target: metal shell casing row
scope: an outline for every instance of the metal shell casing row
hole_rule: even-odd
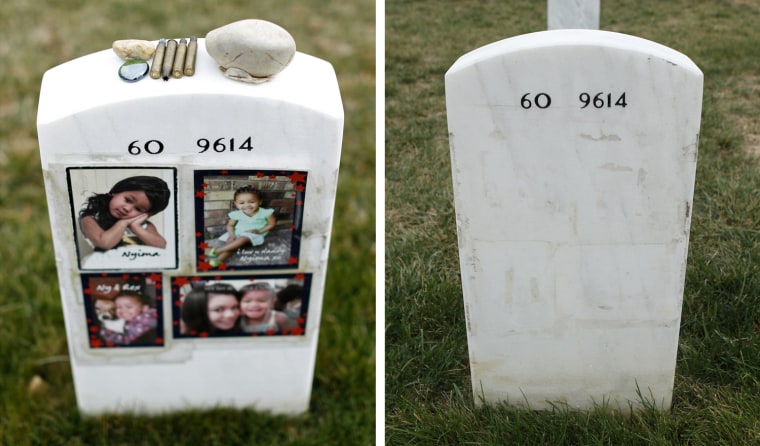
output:
[[[195,64],[197,53],[197,37],[191,37],[188,45],[186,38],[180,39],[179,44],[173,39],[160,39],[155,52],[150,72],[150,77],[154,79],[161,78],[166,81],[171,77],[180,78],[184,75],[191,76],[195,73]]]

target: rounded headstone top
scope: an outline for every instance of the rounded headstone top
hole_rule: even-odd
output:
[[[526,51],[544,50],[551,52],[561,51],[571,48],[602,48],[639,54],[645,57],[652,57],[666,61],[672,65],[677,66],[701,76],[701,71],[689,57],[678,51],[661,44],[639,37],[610,31],[579,29],[563,29],[537,32],[519,35],[488,44],[464,54],[448,69],[447,76],[453,75],[458,71],[490,59],[501,57],[507,54],[516,54]]]
[[[291,62],[296,50],[296,45],[292,36],[283,28],[273,23],[264,20],[254,19],[247,19],[228,24],[211,31],[206,35],[205,43],[208,54],[218,63],[220,68],[227,77],[246,82],[259,82],[264,81],[283,70]]]

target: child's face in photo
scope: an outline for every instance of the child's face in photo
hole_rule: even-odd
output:
[[[109,211],[112,216],[120,220],[132,218],[150,211],[151,204],[146,194],[142,191],[125,191],[113,194],[109,204]]]
[[[115,299],[116,305],[116,313],[119,318],[129,321],[133,319],[141,313],[147,306],[143,305],[139,298],[131,296],[120,296]]]
[[[230,330],[235,326],[240,313],[239,303],[237,299],[234,295],[224,294],[209,294],[208,299],[208,314],[209,320],[214,327],[221,330]]]
[[[248,318],[256,320],[263,318],[272,308],[274,303],[270,293],[264,290],[250,290],[245,293],[241,299],[240,304],[241,312]]]
[[[255,195],[251,193],[239,193],[235,199],[235,205],[237,209],[250,216],[257,212],[259,208],[262,200]]]

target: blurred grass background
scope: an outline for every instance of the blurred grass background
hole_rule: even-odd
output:
[[[559,444],[760,445],[760,158],[760,2],[743,0],[601,1],[600,29],[641,36],[685,53],[703,70],[705,78],[703,115],[686,282],[672,411],[646,410],[629,417],[599,412],[581,413],[568,411],[559,406],[552,412],[517,411],[503,405],[475,408],[471,389],[453,203],[444,94],[444,74],[457,58],[483,45],[513,36],[546,29],[546,1],[524,0],[477,1],[423,0],[413,2],[386,0],[386,6],[386,398],[386,444],[489,444],[552,445]]]
[[[83,0],[47,1],[5,0],[0,6],[0,239],[0,399],[0,445],[81,445],[154,444],[190,445],[281,444],[373,444],[375,437],[375,246],[374,180],[375,176],[375,2],[368,0],[337,2],[282,0],[254,1],[87,1]],[[152,40],[168,36],[204,36],[210,30],[243,18],[260,18],[279,24],[294,36],[299,51],[330,61],[337,71],[345,112],[343,151],[311,408],[305,416],[289,418],[236,410],[197,411],[158,417],[111,416],[84,418],[78,414],[73,390],[36,138],[36,113],[41,77],[46,70],[71,59],[108,48],[114,40],[132,38]],[[30,395],[26,387],[35,373],[45,377],[48,391]]]

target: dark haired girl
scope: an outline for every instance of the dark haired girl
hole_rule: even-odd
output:
[[[153,224],[148,221],[149,217],[162,211],[168,206],[170,194],[167,184],[159,178],[148,176],[134,176],[122,180],[115,184],[107,194],[96,194],[89,198],[79,214],[79,224],[86,238],[97,248],[104,250],[130,244],[141,244],[165,249],[166,241]]]
[[[224,241],[225,245],[211,250],[210,257],[218,257],[210,260],[210,264],[215,267],[219,266],[237,250],[247,245],[258,246],[264,244],[265,236],[277,225],[273,209],[262,207],[263,201],[263,195],[261,191],[250,186],[244,186],[239,188],[234,192],[233,201],[237,210],[230,212],[227,224],[227,232],[218,239]]]

